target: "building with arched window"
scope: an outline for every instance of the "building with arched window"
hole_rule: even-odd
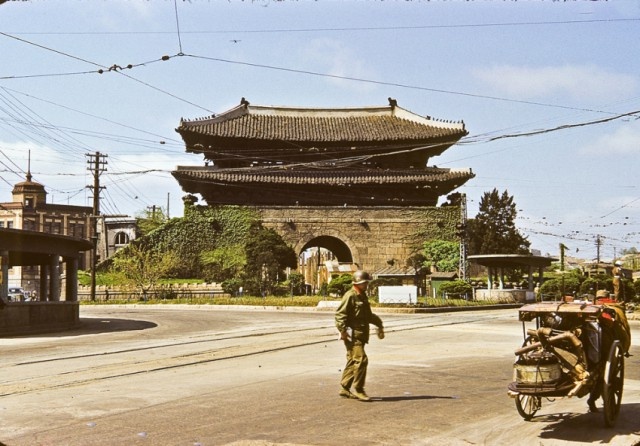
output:
[[[26,181],[17,183],[12,190],[12,201],[0,203],[0,228],[28,230],[56,235],[62,235],[91,240],[93,233],[91,221],[92,213],[92,207],[46,203],[47,193],[43,185],[32,180],[32,176],[29,169],[26,175]],[[25,265],[23,266],[15,266],[9,269],[6,277],[8,286],[23,288],[27,293],[40,290],[40,274],[39,267],[34,265]],[[86,251],[78,260],[78,269],[87,269],[90,265],[90,251]]]

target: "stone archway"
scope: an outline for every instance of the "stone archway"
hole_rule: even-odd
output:
[[[424,240],[437,239],[451,240],[455,235],[455,224],[459,222],[460,214],[459,207],[453,206],[429,207],[337,207],[287,206],[269,207],[255,207],[264,226],[273,229],[300,255],[313,240],[328,244],[327,249],[334,250],[341,263],[350,257],[346,250],[351,254],[351,263],[368,271],[376,271],[387,267],[393,263],[404,265],[407,259],[420,249]]]
[[[350,248],[341,238],[327,235],[321,235],[312,238],[308,241],[303,243],[299,243],[300,247],[296,249],[297,254],[299,255],[310,248],[318,247],[326,249],[333,253],[339,263],[354,263],[353,259],[354,257]]]

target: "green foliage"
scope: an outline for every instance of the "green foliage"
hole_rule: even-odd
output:
[[[479,206],[479,212],[475,218],[468,221],[467,230],[470,254],[528,254],[530,243],[519,233],[515,226],[515,220],[517,215],[516,206],[513,199],[506,190],[500,195],[495,187],[493,191],[485,193],[481,199]]]
[[[581,282],[579,277],[574,274],[567,274],[563,277],[559,277],[546,280],[541,284],[539,291],[544,300],[553,299],[557,299],[565,295],[584,294],[581,290]]]
[[[173,252],[179,259],[173,270],[166,273],[177,278],[209,277],[213,275],[212,269],[219,268],[221,264],[213,265],[207,262],[210,258],[200,254],[227,247],[231,250],[233,246],[243,246],[252,224],[259,220],[256,212],[247,208],[232,206],[211,207],[197,206],[191,206],[183,218],[174,218],[135,241],[146,249],[152,249],[158,252]],[[120,255],[128,255],[125,248],[116,254],[116,258]],[[225,270],[229,265],[225,264],[221,268]]]
[[[296,272],[290,272],[287,284],[290,290],[292,295],[296,296],[305,294],[305,282],[304,275],[300,273]]]
[[[136,217],[136,224],[139,236],[144,236],[164,225],[168,220],[164,211],[160,208],[155,206],[150,209],[148,208],[138,215]]]
[[[121,274],[125,282],[137,287],[143,295],[158,285],[161,278],[174,268],[178,261],[178,257],[173,252],[160,252],[150,249],[145,248],[136,244],[130,244],[127,248],[128,255],[115,258],[113,262],[113,269]]]
[[[327,292],[331,295],[340,297],[344,295],[352,286],[352,282],[353,282],[351,274],[343,274],[339,276],[332,279],[329,283],[327,287]]]
[[[242,271],[242,269],[246,263],[246,258],[243,245],[229,245],[227,246],[222,246],[211,251],[205,251],[200,254],[201,262],[203,266],[203,276],[207,281],[218,282],[223,282],[239,275]]]
[[[96,272],[96,286],[117,286],[125,282],[126,280],[121,272],[115,271],[109,271],[105,272]],[[90,271],[78,271],[78,284],[81,286],[90,286],[91,282],[91,276]]]
[[[631,286],[634,294],[632,300],[636,302],[640,299],[640,279],[636,279],[632,284]]]
[[[426,208],[419,221],[415,224],[416,230],[413,236],[415,243],[414,247],[416,251],[421,249],[422,245],[425,240],[440,240],[457,241],[456,230],[456,225],[460,220],[460,210],[459,205],[444,205],[441,207],[436,207]]]
[[[456,242],[441,240],[432,240],[424,243],[423,247],[424,259],[425,257],[424,266],[435,265],[437,271],[444,272],[454,272],[458,270],[460,255],[460,245]]]
[[[441,295],[445,295],[453,297],[462,298],[471,298],[473,295],[473,289],[471,285],[466,281],[462,280],[455,280],[453,281],[445,282],[440,286],[438,290]]]
[[[606,290],[612,292],[613,288],[612,278],[603,274],[598,274],[587,278],[583,281],[580,287],[579,292],[581,295],[585,294],[589,294],[594,296],[598,290]]]
[[[246,263],[243,275],[243,282],[247,293],[254,295],[270,295],[274,293],[277,283],[285,279],[285,267],[296,268],[298,260],[296,254],[273,229],[268,229],[256,224],[251,227],[245,247]]]
[[[240,296],[244,294],[243,281],[238,277],[233,277],[222,281],[221,286],[224,292],[232,296]]]

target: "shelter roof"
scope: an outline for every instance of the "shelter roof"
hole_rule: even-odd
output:
[[[474,255],[468,256],[468,260],[486,267],[514,267],[521,266],[544,267],[550,266],[552,262],[558,261],[558,259],[549,257],[529,255],[509,254],[486,254],[484,255]]]
[[[34,265],[47,263],[49,258],[54,255],[59,256],[73,258],[78,256],[81,251],[86,251],[92,249],[93,245],[91,241],[79,238],[45,233],[34,231],[1,228],[0,231],[0,245],[5,250],[9,252],[9,266],[24,265]]]
[[[434,119],[429,116],[424,117],[413,113],[398,106],[390,99],[390,106],[347,108],[300,108],[251,105],[243,99],[240,105],[220,114],[193,120],[182,119],[176,131],[183,135],[190,133],[208,135],[214,137],[303,142],[343,143],[349,141],[425,141],[437,138],[458,139],[467,134],[464,123]]]

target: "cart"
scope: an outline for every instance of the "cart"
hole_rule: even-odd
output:
[[[508,394],[515,399],[516,409],[525,421],[531,420],[542,405],[543,398],[552,401],[557,398],[591,395],[590,401],[602,396],[604,420],[606,427],[614,426],[620,410],[624,379],[624,360],[630,344],[630,337],[623,305],[576,301],[572,302],[542,302],[525,305],[519,309],[519,319],[522,323],[524,341],[521,347],[515,351],[516,359],[513,372],[513,381],[508,386]]]

